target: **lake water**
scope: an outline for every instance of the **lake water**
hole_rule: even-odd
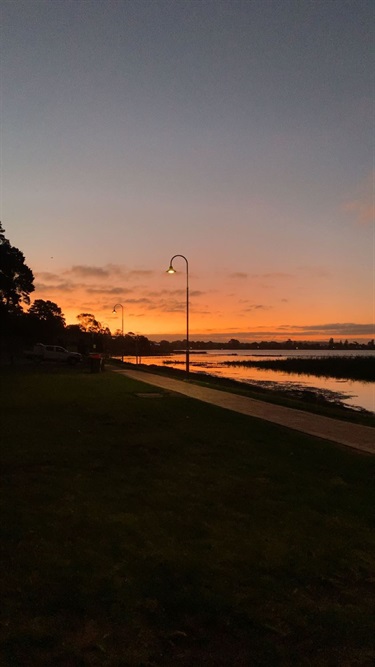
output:
[[[323,351],[309,350],[208,350],[204,352],[195,352],[190,354],[190,371],[196,373],[207,373],[214,376],[224,377],[242,382],[283,389],[291,389],[302,388],[306,390],[317,390],[322,391],[333,400],[337,400],[349,407],[357,409],[364,409],[375,413],[375,383],[313,376],[251,367],[229,367],[225,365],[225,361],[240,361],[272,358],[299,357],[354,356],[372,356],[375,364],[375,351],[360,350],[356,351],[327,350]],[[185,352],[162,356],[142,357],[142,364],[149,365],[157,365],[183,369],[185,365]],[[134,356],[124,357],[124,361],[135,363]]]

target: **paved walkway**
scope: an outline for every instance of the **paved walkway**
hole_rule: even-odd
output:
[[[312,413],[281,406],[219,390],[204,387],[184,381],[136,370],[117,369],[113,371],[166,390],[176,392],[223,408],[268,421],[343,445],[370,453],[375,455],[375,429],[370,427],[330,418]]]

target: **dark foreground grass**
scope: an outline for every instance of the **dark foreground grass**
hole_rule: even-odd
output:
[[[374,622],[375,538],[370,525],[374,510],[374,459],[274,425],[210,406],[176,394],[168,394],[110,372],[91,375],[80,370],[38,369],[3,373],[1,414],[2,468],[1,498],[2,508],[1,666],[117,667],[188,666],[362,666],[371,665],[375,656],[372,631]]]

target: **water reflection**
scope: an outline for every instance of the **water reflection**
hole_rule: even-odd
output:
[[[352,408],[364,409],[375,413],[375,383],[333,378],[317,377],[312,375],[291,373],[254,367],[234,366],[227,367],[224,361],[237,361],[264,358],[270,358],[290,356],[318,356],[317,351],[306,352],[301,350],[295,351],[263,351],[241,353],[218,351],[210,351],[192,354],[190,360],[191,371],[197,373],[207,373],[211,375],[255,384],[283,389],[300,389],[323,392],[332,400],[340,400],[343,404]],[[142,363],[149,365],[167,365],[173,368],[183,368],[185,363],[185,355],[183,353],[164,356],[143,357]],[[124,361],[134,362],[134,357],[124,357]],[[334,356],[344,356],[343,352],[333,351]],[[326,352],[322,356],[328,356]]]

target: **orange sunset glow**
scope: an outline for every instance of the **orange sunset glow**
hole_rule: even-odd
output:
[[[190,275],[190,334],[197,339],[210,340],[238,337],[242,340],[288,339],[321,340],[331,337],[365,339],[371,336],[372,328],[350,322],[337,324],[342,317],[345,293],[332,304],[329,288],[331,277],[328,272],[317,272],[314,281],[316,297],[306,305],[303,285],[309,272],[302,270],[295,275],[279,272],[255,275],[242,273],[224,275],[193,271]],[[115,303],[122,303],[124,311],[124,332],[131,331],[156,339],[160,337],[184,338],[186,330],[186,274],[183,266],[173,275],[168,275],[165,271],[137,270],[127,272],[120,266],[109,265],[105,267],[76,266],[55,275],[49,272],[36,274],[36,298],[51,299],[61,306],[68,324],[77,324],[77,314],[84,312],[93,313],[99,321],[113,332],[121,328],[121,310],[112,313]],[[357,322],[365,318],[367,305],[359,300],[351,307],[350,314]],[[319,311],[323,324],[317,326],[310,315]],[[251,299],[251,294],[257,295],[257,299]]]

